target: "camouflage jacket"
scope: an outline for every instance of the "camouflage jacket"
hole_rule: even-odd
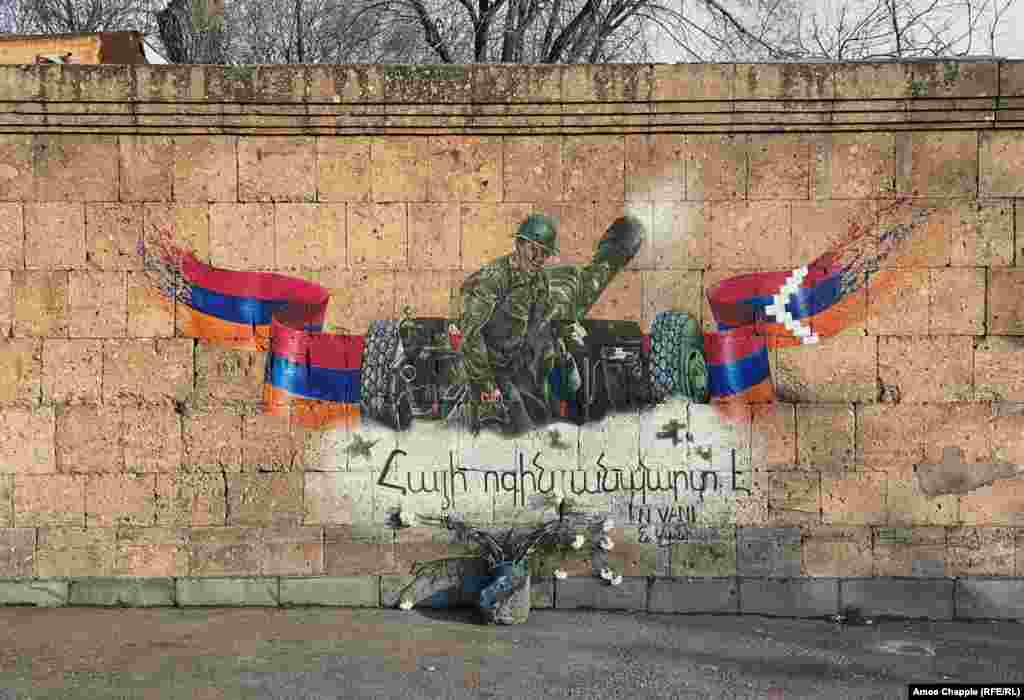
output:
[[[461,350],[468,380],[477,389],[490,392],[496,387],[498,371],[515,367],[524,360],[531,335],[538,333],[552,320],[576,321],[584,317],[621,268],[605,261],[582,266],[561,266],[545,268],[537,273],[528,273],[517,269],[508,255],[493,261],[468,278],[461,288],[461,316],[458,323],[463,335]]]

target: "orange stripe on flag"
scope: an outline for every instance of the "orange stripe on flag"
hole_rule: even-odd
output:
[[[181,331],[183,335],[241,350],[260,351],[268,351],[270,347],[270,339],[271,329],[270,325],[254,326],[226,321],[204,313],[183,304],[179,304]]]
[[[294,396],[288,392],[269,384],[264,384],[263,395],[265,413],[289,419],[292,424],[312,429],[332,427],[343,427],[351,431],[358,430],[361,424],[361,411],[358,405],[317,400]]]

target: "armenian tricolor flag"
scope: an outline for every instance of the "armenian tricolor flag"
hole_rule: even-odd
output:
[[[178,300],[179,317],[183,334],[216,344],[243,350],[268,352],[263,394],[266,412],[288,417],[294,422],[315,428],[344,424],[354,426],[359,420],[360,411],[361,359],[364,347],[364,336],[322,333],[322,326],[329,298],[329,292],[319,285],[300,279],[272,273],[231,271],[214,268],[198,260],[192,253],[160,240],[153,250],[142,250],[148,273],[156,275],[162,293]]]

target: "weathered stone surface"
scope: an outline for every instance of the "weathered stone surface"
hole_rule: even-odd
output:
[[[255,473],[229,474],[227,480],[228,525],[292,525],[300,523],[302,519],[302,504],[303,474],[299,472],[261,472]]]
[[[342,525],[364,524],[373,520],[373,502],[372,502],[374,474],[369,472],[306,472],[303,496],[304,509],[304,523],[309,524]]]
[[[161,527],[127,528],[118,528],[117,534],[113,575],[120,577],[140,577],[170,580],[171,577],[188,575],[188,551],[189,532],[188,528]]]
[[[371,528],[363,526],[350,526],[343,525],[325,527],[324,544],[324,573],[329,576],[349,577],[371,575],[396,574],[403,569],[397,563],[392,531],[382,528]]]
[[[951,576],[1010,576],[1014,574],[1015,556],[1015,532],[1014,528],[983,526],[950,528],[947,532],[947,562]],[[961,509],[967,512],[960,519],[966,519],[965,515],[974,520],[980,519],[974,513],[984,513],[987,504],[989,512],[988,523],[1000,519],[992,506],[996,505],[991,486],[975,490],[970,496],[961,497]],[[1011,488],[999,488],[999,492],[1008,492],[1011,497],[1015,495]],[[978,471],[980,467],[971,471]]]
[[[56,471],[55,441],[55,411],[51,408],[8,408],[0,411],[0,465],[0,471],[21,474],[48,474]]]
[[[279,602],[279,580],[275,578],[184,578],[175,580],[178,606],[277,606]]]
[[[800,554],[801,530],[795,526],[783,528],[741,528],[737,530],[738,544],[737,571],[742,576],[764,576],[788,578],[800,576],[801,558]]]
[[[734,96],[734,85],[736,81],[737,67],[731,64],[708,64],[680,63],[654,65],[651,80],[652,100],[673,100],[677,101],[706,99],[717,100],[728,100]]]
[[[0,605],[34,605],[38,607],[54,607],[66,605],[68,601],[68,582],[60,580],[28,579],[6,579],[0,581]]]
[[[42,389],[44,402],[76,404],[81,403],[93,404],[99,402],[101,395],[102,360],[103,354],[102,341],[97,339],[54,339],[46,339],[42,349]],[[24,362],[18,367],[21,371],[17,378],[21,384],[31,379],[32,364]],[[18,387],[23,394],[25,388]]]
[[[956,582],[955,616],[959,619],[1011,619],[1024,620],[1024,578],[960,578]]]
[[[117,339],[104,342],[103,402],[109,404],[163,403],[170,404],[185,400],[191,394],[194,374],[193,363],[193,340],[189,338],[168,338],[164,339],[123,340]]]
[[[382,67],[384,97],[389,102],[463,102],[469,99],[472,89],[473,82],[472,78],[473,68],[468,66],[454,65],[393,65]]]
[[[287,526],[265,528],[262,533],[264,544],[264,552],[261,563],[261,574],[279,576],[314,576],[324,574],[324,548],[322,527]]]
[[[33,147],[36,201],[48,202],[116,201],[118,197],[119,163],[119,151],[116,136],[89,134],[40,134],[35,136]]]
[[[739,64],[735,65],[734,95],[736,99],[772,99],[781,101],[793,99],[804,100],[829,100],[835,96],[834,76],[835,65],[828,63],[804,64],[780,63],[778,64]]]
[[[46,474],[45,475],[19,476],[14,488],[14,525],[18,527],[51,526],[85,526],[84,478],[72,475]]]
[[[260,565],[265,552],[259,531],[251,528],[205,527],[191,530],[190,553],[190,575],[195,576],[223,577],[228,576],[253,576],[259,574]]]
[[[909,576],[927,578],[940,578],[946,576],[946,529],[937,527],[919,527],[911,528],[888,527],[874,529],[873,560],[873,576]]]
[[[130,579],[83,578],[69,582],[69,605],[140,607],[173,606],[175,602],[174,598],[175,584],[171,578],[153,579],[142,578]]]
[[[879,380],[886,386],[886,391],[904,402],[912,403],[970,401],[973,395],[971,383],[973,345],[971,337],[961,336],[892,336],[879,339]]]
[[[34,528],[0,528],[0,577],[29,577],[33,574],[34,558],[36,542],[36,532]],[[0,486],[0,497],[7,501],[9,497],[5,489],[10,487]]]
[[[648,581],[646,577],[624,577],[620,585],[614,586],[603,580],[595,577],[579,576],[556,581],[556,608],[561,609],[592,608],[642,611],[647,609]]]
[[[771,521],[776,524],[785,525],[793,525],[819,522],[821,517],[821,484],[819,468],[805,469],[795,471],[778,471],[769,475],[769,500]]]
[[[981,196],[1019,196],[1024,190],[1019,180],[1015,176],[1024,160],[1024,135],[1017,131],[982,131],[980,135],[979,158],[979,187]]]
[[[282,605],[304,605],[358,607],[378,607],[380,603],[380,576],[352,576],[342,577],[281,578],[280,601]]]
[[[736,578],[703,578],[699,579],[687,578],[658,578],[651,585],[648,609],[651,612],[695,613],[726,613],[739,611],[739,589]]]
[[[11,289],[13,293],[13,304],[11,318],[13,322],[13,336],[22,336],[68,337],[68,298],[69,276],[68,271],[52,270],[14,270],[11,276]]]
[[[237,146],[238,170],[238,199],[244,202],[313,202],[316,197],[316,145],[312,137],[265,138],[243,138],[239,139]]]
[[[793,617],[814,617],[838,613],[839,600],[838,579],[826,578],[763,579],[759,578],[741,578],[739,583],[740,595],[740,609],[741,613]]]
[[[531,578],[531,607],[534,609],[547,609],[555,607],[555,578]]]
[[[936,619],[952,619],[954,611],[954,579],[922,579],[883,578],[879,579],[843,579],[840,584],[840,605],[842,609],[849,607],[857,608],[864,616],[887,616]]]

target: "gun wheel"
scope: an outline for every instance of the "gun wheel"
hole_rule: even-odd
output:
[[[710,400],[709,379],[708,370],[703,353],[691,349],[685,361],[685,378],[687,386],[686,393],[695,403],[706,403]]]
[[[701,350],[695,344],[702,341],[696,322],[689,314],[681,311],[663,311],[657,315],[651,329],[651,352],[652,356],[651,377],[652,394],[655,401],[662,401],[673,395],[682,395],[692,398],[689,376],[690,353],[695,352],[703,358]],[[694,381],[699,377],[700,372],[695,370]]]
[[[369,417],[387,424],[398,430],[404,430],[411,423],[411,407],[406,383],[395,368],[402,353],[402,345],[399,333],[399,321],[373,321],[366,336],[361,365],[361,410]]]

